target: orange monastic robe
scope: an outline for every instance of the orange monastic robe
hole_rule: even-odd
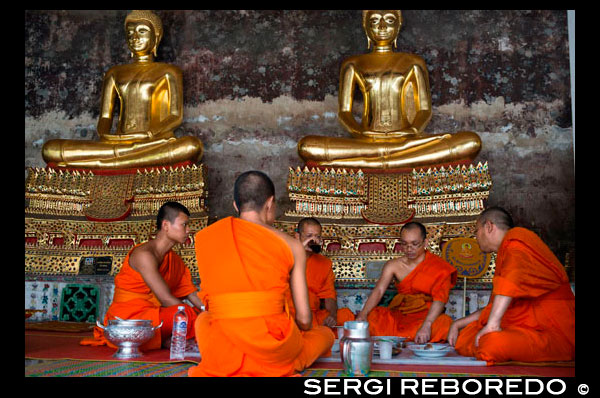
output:
[[[458,354],[466,356],[474,356],[491,364],[508,361],[536,362],[573,360],[575,351],[575,299],[563,266],[552,252],[534,232],[517,227],[509,230],[503,240],[497,254],[492,294],[487,306],[481,312],[478,320],[472,322],[460,331],[455,347]],[[510,296],[512,300],[501,321],[501,331],[488,333],[480,338],[478,347],[474,346],[475,336],[487,322],[495,295]]]
[[[412,341],[427,315],[433,301],[440,301],[444,303],[448,301],[450,289],[456,284],[457,272],[455,268],[438,256],[426,251],[424,260],[418,265],[401,281],[396,283],[397,295],[393,298],[388,307],[379,306],[374,308],[369,314],[367,319],[370,324],[370,333],[375,336],[392,335],[405,337]],[[446,340],[448,331],[452,321],[451,317],[442,312],[432,324],[430,342],[437,342]]]
[[[335,288],[335,276],[333,272],[331,260],[324,255],[313,253],[307,258],[306,269],[310,308],[313,314],[313,326],[322,325],[325,319],[329,314],[328,310],[320,307],[320,300],[327,298],[337,300],[337,296]],[[354,320],[355,316],[348,308],[339,308],[337,312],[337,325],[340,326],[346,321]],[[295,310],[290,290],[286,291],[286,299],[290,310],[290,314],[294,314]]]
[[[163,307],[142,278],[141,274],[133,269],[129,263],[129,257],[134,248],[132,248],[126,257],[121,269],[114,279],[115,287],[112,303],[108,309],[104,319],[104,324],[117,317],[124,319],[144,319],[151,320],[153,326],[158,326],[162,319],[164,329],[172,328],[172,318],[178,306]],[[183,298],[197,290],[192,281],[190,270],[176,253],[170,250],[165,256],[159,267],[159,271],[174,297]],[[112,347],[117,348],[105,339],[103,330],[95,326],[94,331],[94,338],[81,340],[80,345],[102,345],[107,344]],[[146,350],[157,349],[161,348],[161,334],[167,336],[171,333],[165,333],[160,328],[155,331],[154,337],[140,347],[142,351]],[[185,305],[189,324],[193,324],[196,314],[190,306]],[[188,329],[188,338],[193,337],[193,330]]]
[[[287,242],[266,227],[237,218],[227,217],[198,232],[195,237],[195,247],[201,284],[199,295],[207,310],[200,314],[195,323],[196,337],[202,358],[199,365],[190,369],[189,376],[290,376],[307,367],[324,353],[329,352],[335,337],[329,328],[319,326],[305,332],[299,330],[294,320],[286,310],[284,295],[289,286],[290,273],[294,263],[293,254]]]

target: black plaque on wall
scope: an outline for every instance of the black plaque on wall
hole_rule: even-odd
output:
[[[80,261],[79,272],[80,275],[107,275],[110,273],[112,266],[112,257],[110,256],[95,257],[82,257]]]

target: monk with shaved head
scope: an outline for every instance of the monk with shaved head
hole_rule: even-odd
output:
[[[274,184],[267,175],[259,171],[249,171],[240,175],[234,185],[234,206],[240,217],[227,217],[199,231],[194,238],[199,275],[201,282],[199,295],[207,310],[199,315],[195,323],[195,333],[202,359],[199,365],[189,370],[189,376],[291,376],[311,365],[318,357],[328,352],[335,341],[333,332],[325,326],[313,326],[306,279],[306,256],[304,248],[297,240],[273,227],[276,211]],[[295,312],[291,317],[285,297],[287,290],[291,291]]]
[[[335,277],[332,267],[332,261],[327,257],[320,253],[323,244],[322,235],[322,226],[318,219],[311,217],[306,217],[299,221],[296,229],[295,236],[301,243],[305,250],[307,258],[306,267],[306,272],[310,306],[313,316],[313,326],[322,325],[330,327],[341,326],[347,321],[354,320],[354,314],[347,308],[337,308],[337,296],[335,288]],[[289,293],[287,299],[291,310],[293,311],[293,302]]]
[[[197,289],[192,280],[190,270],[183,261],[172,249],[177,244],[184,244],[189,237],[189,210],[179,202],[167,202],[159,209],[156,222],[157,230],[156,238],[135,246],[127,255],[119,272],[114,279],[115,287],[113,300],[105,315],[104,322],[118,318],[127,319],[144,319],[152,321],[153,326],[158,326],[162,321],[162,326],[149,341],[141,346],[142,351],[169,347],[173,324],[173,318],[179,306],[183,305],[191,325],[203,305],[197,295]],[[117,348],[104,337],[103,330],[96,326],[94,330],[94,338],[87,338],[81,341],[82,345],[107,345]],[[194,330],[189,327],[187,337],[191,340],[194,336]],[[193,305],[185,304],[183,300],[187,301]]]
[[[568,361],[574,359],[575,347],[575,299],[564,267],[544,242],[532,231],[519,227],[514,227],[512,218],[507,211],[499,207],[491,207],[482,212],[476,223],[476,237],[482,252],[497,252],[492,294],[486,307],[454,322],[449,329],[448,340],[460,355],[473,356],[490,364],[512,361],[527,362]]]
[[[400,232],[400,246],[404,255],[388,261],[384,266],[380,277],[356,320],[368,320],[371,334],[376,336],[387,335],[401,336],[420,344],[424,343],[445,341],[448,329],[453,320],[448,315],[444,314],[445,304],[448,300],[450,290],[456,282],[457,272],[455,268],[438,256],[426,250],[428,243],[425,226],[417,222],[409,222],[403,226]],[[387,307],[377,306],[393,279],[398,293]]]

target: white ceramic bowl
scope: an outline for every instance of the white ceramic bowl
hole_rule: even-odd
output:
[[[407,348],[413,352],[416,356],[424,358],[437,358],[445,356],[449,353],[453,351],[453,347],[452,347],[447,344],[431,343],[426,344],[413,344],[407,345]]]

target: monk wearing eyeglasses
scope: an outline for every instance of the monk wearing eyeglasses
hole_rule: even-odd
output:
[[[381,275],[363,308],[357,316],[355,320],[368,320],[371,336],[400,336],[419,344],[445,341],[449,328],[452,323],[451,317],[444,313],[450,290],[456,282],[457,272],[455,268],[438,256],[426,250],[428,243],[425,226],[417,222],[410,222],[403,226],[400,233],[400,245],[403,256],[385,262]],[[388,307],[377,306],[390,284],[394,280],[398,294],[393,298]]]

